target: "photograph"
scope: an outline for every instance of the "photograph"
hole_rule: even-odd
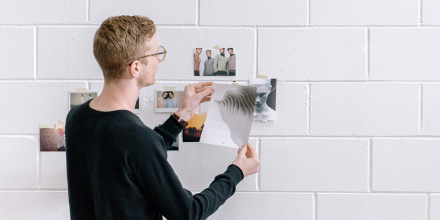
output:
[[[140,113],[139,102],[139,97],[138,97],[135,105],[134,112],[135,113]]]
[[[40,151],[65,151],[65,129],[64,125],[60,125],[60,124],[55,123],[53,124],[40,124]]]
[[[71,91],[70,93],[69,91],[69,110],[74,107],[82,104],[97,97],[97,92],[91,92],[93,91],[87,92],[75,92]]]
[[[194,48],[193,52],[194,60],[194,76],[236,76],[236,54],[233,47],[223,47],[215,46],[213,47],[204,47]]]
[[[183,131],[183,142],[199,142],[200,140],[201,135],[204,128],[204,124],[207,116],[204,114],[198,115],[200,114],[195,114],[188,122],[188,124]]]
[[[207,116],[205,124],[205,128],[200,141],[202,143],[235,148],[240,148],[248,142],[253,118],[256,95],[257,88],[252,86],[240,86],[236,87],[230,84],[226,84],[212,83],[215,90],[212,94]]]
[[[172,90],[172,91],[160,89],[156,89],[155,92],[155,112],[173,112],[177,111],[183,99],[183,90]]]
[[[253,86],[257,87],[257,91],[254,111],[253,120],[276,120],[276,93],[277,79],[265,79],[256,78],[252,79],[249,79],[249,86]]]
[[[178,151],[179,149],[179,144],[180,136],[181,136],[179,133],[178,138],[177,136],[175,143],[174,141],[170,149],[168,150],[171,151]],[[156,126],[160,126],[162,124],[159,124]]]

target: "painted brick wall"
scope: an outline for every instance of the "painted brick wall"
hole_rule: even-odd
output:
[[[237,81],[242,84],[259,74],[278,78],[277,122],[253,122],[250,141],[257,149],[261,159],[260,172],[247,178],[238,185],[236,194],[209,219],[270,219],[326,220],[331,219],[440,219],[440,0],[275,0],[271,1],[233,0],[214,1],[208,0],[119,1],[115,0],[48,0],[44,1],[17,0],[0,2],[0,219],[60,220],[69,218],[65,164],[65,155],[61,153],[39,153],[39,124],[54,123],[65,118],[68,112],[68,92],[78,88],[100,91],[103,85],[103,77],[92,52],[92,41],[95,30],[106,17],[124,14],[148,16],[156,22],[158,40],[168,51],[167,59],[159,67],[156,84],[141,91],[141,119],[151,128],[169,116],[154,112],[154,89],[169,86],[180,87],[201,80],[231,82],[231,78],[192,77],[192,48],[198,45],[214,44],[231,45],[240,50]],[[217,174],[223,172],[236,156],[236,150],[208,145],[181,143],[180,152],[169,152],[169,160],[185,187],[196,193],[207,187]]]

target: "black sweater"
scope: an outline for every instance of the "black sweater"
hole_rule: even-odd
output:
[[[93,219],[108,220],[112,219],[123,220],[127,219],[134,220],[140,219],[157,220],[162,219],[162,215],[169,220],[180,219],[184,220],[197,219],[205,219],[215,212],[228,198],[234,194],[236,185],[243,179],[243,172],[236,166],[231,164],[223,174],[218,175],[208,188],[195,195],[183,188],[177,176],[167,160],[167,150],[171,147],[172,143],[184,127],[171,116],[166,122],[152,130],[141,121],[138,116],[127,110],[120,110],[109,112],[97,111],[89,107],[90,100],[82,105],[74,107],[69,113],[66,120],[66,147],[68,190],[71,220],[86,220]]]

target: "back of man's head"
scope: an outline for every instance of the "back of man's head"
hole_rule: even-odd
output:
[[[95,57],[103,72],[105,81],[120,78],[129,64],[145,54],[143,54],[148,48],[148,44],[145,43],[150,40],[156,32],[156,27],[153,21],[146,17],[138,16],[117,16],[115,17],[111,17],[105,20],[98,29],[95,34],[93,46],[93,52]],[[146,59],[143,59],[139,62],[146,62]]]

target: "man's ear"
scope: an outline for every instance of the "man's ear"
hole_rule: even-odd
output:
[[[139,77],[140,69],[139,70],[140,66],[140,62],[138,61],[134,61],[129,67],[129,73],[131,77],[135,78]]]

